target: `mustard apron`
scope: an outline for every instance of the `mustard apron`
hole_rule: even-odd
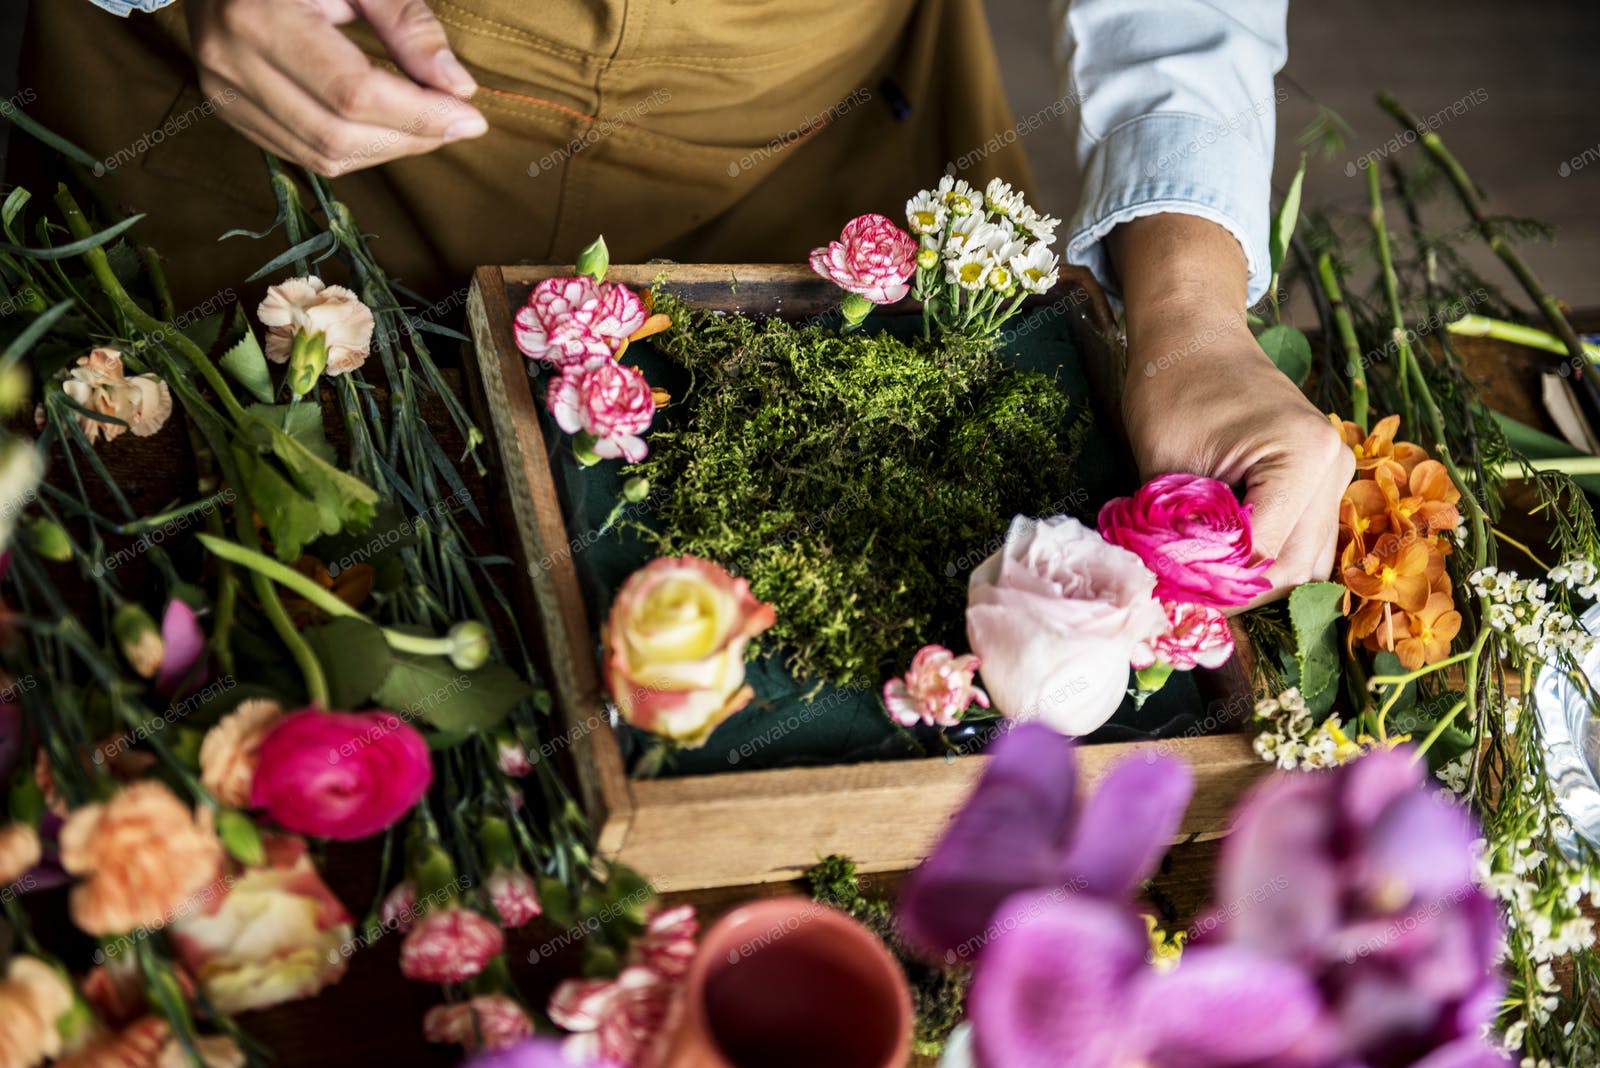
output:
[[[1017,139],[992,152],[983,148],[1013,125],[980,0],[429,0],[457,54],[482,87],[473,101],[490,123],[485,136],[338,178],[334,188],[353,208],[386,268],[432,298],[458,291],[477,264],[569,261],[602,231],[617,263],[664,257],[686,262],[796,262],[856,214],[873,210],[898,218],[909,193],[933,183],[958,159],[969,182],[999,176],[1032,190],[1025,159]],[[259,152],[221,120],[196,85],[181,2],[151,15],[119,19],[82,0],[34,0],[24,45],[21,83],[37,89],[28,111],[105,162],[96,190],[117,206],[149,214],[138,233],[166,256],[178,300],[198,302],[240,281],[273,251],[248,239],[216,240],[228,228],[265,226],[274,212]],[[11,138],[16,178],[37,177],[41,150],[22,134]],[[362,25],[349,33],[376,60],[384,55],[374,36]]]

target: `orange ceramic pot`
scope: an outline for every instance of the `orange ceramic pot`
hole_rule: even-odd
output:
[[[909,989],[902,971],[882,942],[863,925],[840,911],[797,896],[763,899],[728,913],[706,933],[687,977],[664,1068],[902,1068],[909,1058],[913,1013]]]

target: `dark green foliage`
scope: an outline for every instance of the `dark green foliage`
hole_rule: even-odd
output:
[[[970,966],[939,967],[925,962],[902,941],[895,926],[893,899],[882,894],[864,893],[853,862],[840,854],[829,855],[805,873],[814,900],[842,910],[864,924],[885,942],[907,977],[912,993],[915,1016],[913,1050],[917,1055],[938,1057],[951,1031],[962,1019],[971,973]]]
[[[656,342],[660,351],[689,370],[693,380],[674,419],[651,434],[651,454],[639,471],[662,490],[657,536],[661,552],[704,556],[749,579],[754,594],[777,608],[776,639],[784,645],[796,674],[819,675],[841,685],[875,685],[901,671],[916,649],[930,640],[961,648],[966,586],[971,568],[996,548],[1013,514],[1053,515],[1085,506],[1074,467],[1091,422],[1051,376],[1006,369],[998,356],[959,336],[907,342],[884,334],[838,335],[833,329],[697,312],[668,295],[658,293],[655,304],[678,324]]]

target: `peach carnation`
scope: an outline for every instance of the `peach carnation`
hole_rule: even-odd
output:
[[[257,698],[243,701],[209,730],[202,741],[199,753],[202,785],[223,804],[237,808],[248,808],[261,743],[283,714],[283,708],[275,700]]]
[[[61,388],[80,408],[121,421],[111,422],[80,413],[75,417],[88,443],[93,445],[99,437],[109,442],[127,430],[140,437],[153,435],[166,423],[174,408],[168,385],[153,374],[126,376],[119,350],[108,348],[96,348],[88,356],[80,357],[67,374]]]
[[[315,275],[288,279],[271,287],[257,310],[258,319],[268,328],[264,352],[271,361],[282,363],[289,359],[295,335],[301,332],[324,335],[327,354],[325,373],[329,376],[338,376],[360,368],[368,357],[374,326],[373,312],[350,290],[339,285],[326,285]]]
[[[39,863],[41,858],[41,847],[37,831],[28,824],[13,822],[0,827],[0,884],[14,884]]]
[[[129,784],[107,802],[87,805],[71,813],[59,835],[62,868],[83,879],[72,891],[70,905],[73,922],[90,935],[112,935],[140,928],[159,928],[173,918],[197,892],[218,875],[223,853],[218,839],[168,787],[154,780]]]
[[[12,958],[0,983],[0,1065],[30,1066],[60,1054],[62,1038],[56,1026],[59,1018],[72,1007],[73,996],[63,977],[45,962],[34,957],[20,954]]]

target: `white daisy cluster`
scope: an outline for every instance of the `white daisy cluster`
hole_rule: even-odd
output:
[[[1342,762],[1341,747],[1349,744],[1338,715],[1331,715],[1321,722],[1315,722],[1298,688],[1292,687],[1275,696],[1257,702],[1255,714],[1265,725],[1254,740],[1254,749],[1261,758],[1284,770],[1332,768]]]
[[[1593,647],[1597,638],[1580,627],[1572,615],[1548,599],[1549,587],[1547,581],[1520,578],[1515,572],[1499,570],[1491,565],[1469,575],[1469,582],[1489,603],[1486,618],[1491,628],[1506,635],[1529,657],[1546,663],[1563,652],[1581,660]],[[1584,597],[1594,597],[1595,566],[1587,561],[1573,561],[1551,570],[1550,579]]]
[[[998,329],[1027,294],[1045,293],[1059,278],[1059,258],[1049,250],[1060,221],[1027,205],[1022,195],[1001,179],[992,179],[982,193],[962,179],[946,175],[935,189],[920,191],[906,202],[908,229],[919,240],[918,269],[912,293],[923,301],[928,317],[948,327],[974,333],[990,333]]]

